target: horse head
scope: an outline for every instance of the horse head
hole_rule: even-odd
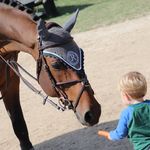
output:
[[[39,20],[37,27],[38,28],[39,42],[39,57],[37,61],[37,76],[39,83],[47,95],[54,97],[58,97],[63,104],[67,106],[74,111],[79,121],[84,125],[90,126],[98,123],[101,112],[101,108],[99,103],[96,100],[94,96],[94,92],[88,80],[84,70],[84,54],[82,49],[78,47],[73,38],[70,34],[70,32],[74,25],[77,17],[78,11],[77,11],[66,24],[62,27],[55,23],[52,23],[46,26],[45,21]]]

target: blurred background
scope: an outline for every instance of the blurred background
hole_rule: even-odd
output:
[[[25,4],[36,12],[37,15],[41,16],[45,19],[54,21],[60,24],[63,24],[68,17],[78,8],[79,8],[80,12],[78,19],[79,20],[75,29],[74,32],[81,32],[85,31],[102,26],[104,26],[116,23],[135,18],[143,16],[150,14],[150,1],[148,0],[89,0],[39,0],[21,0],[19,1]]]

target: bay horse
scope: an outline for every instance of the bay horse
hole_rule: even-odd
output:
[[[20,79],[14,71],[8,67],[10,60],[17,61],[19,51],[28,53],[32,56],[35,61],[37,65],[37,81],[43,90],[48,96],[53,97],[57,97],[62,103],[64,105],[73,110],[81,124],[88,126],[94,125],[98,123],[101,112],[101,106],[97,101],[94,96],[94,92],[88,80],[84,70],[84,63],[83,65],[84,54],[82,49],[78,47],[70,33],[76,21],[77,16],[78,12],[77,12],[67,21],[63,27],[62,27],[56,23],[50,22],[47,23],[41,19],[37,17],[27,8],[20,3],[14,0],[0,0],[0,60],[0,89],[3,101],[12,123],[13,128],[16,135],[20,143],[21,150],[31,150],[35,149],[30,141],[26,124],[24,119],[23,114],[20,103],[19,92],[19,87]]]

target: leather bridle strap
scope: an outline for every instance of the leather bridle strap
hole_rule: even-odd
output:
[[[76,109],[80,100],[82,94],[86,87],[90,86],[90,85],[86,83],[88,82],[83,80],[82,83],[83,85],[78,95],[74,105],[73,106],[73,111],[76,112]]]
[[[76,85],[74,84],[81,83],[83,81],[81,80],[70,80],[72,81],[61,82],[57,82],[56,85],[59,86],[63,86],[61,87]]]

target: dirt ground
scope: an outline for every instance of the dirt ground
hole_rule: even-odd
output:
[[[28,128],[31,140],[36,150],[133,150],[127,139],[117,142],[111,142],[97,136],[98,129],[103,129],[110,130],[116,127],[120,112],[124,107],[121,102],[117,84],[120,76],[129,71],[134,70],[141,72],[146,76],[148,83],[148,93],[146,98],[150,97],[150,16],[146,16],[141,18],[110,26],[96,29],[82,33],[73,35],[76,41],[85,52],[85,67],[86,73],[96,94],[95,95],[97,99],[102,106],[102,115],[100,119],[99,124],[93,127],[87,128],[81,125],[76,118],[72,111],[60,112],[48,104],[44,106],[42,104],[42,99],[31,91],[21,82],[21,103]],[[19,143],[13,132],[10,121],[2,101],[0,101],[0,150],[19,150]],[[28,54],[21,53],[19,57],[19,62],[29,71],[35,74],[35,62]]]

